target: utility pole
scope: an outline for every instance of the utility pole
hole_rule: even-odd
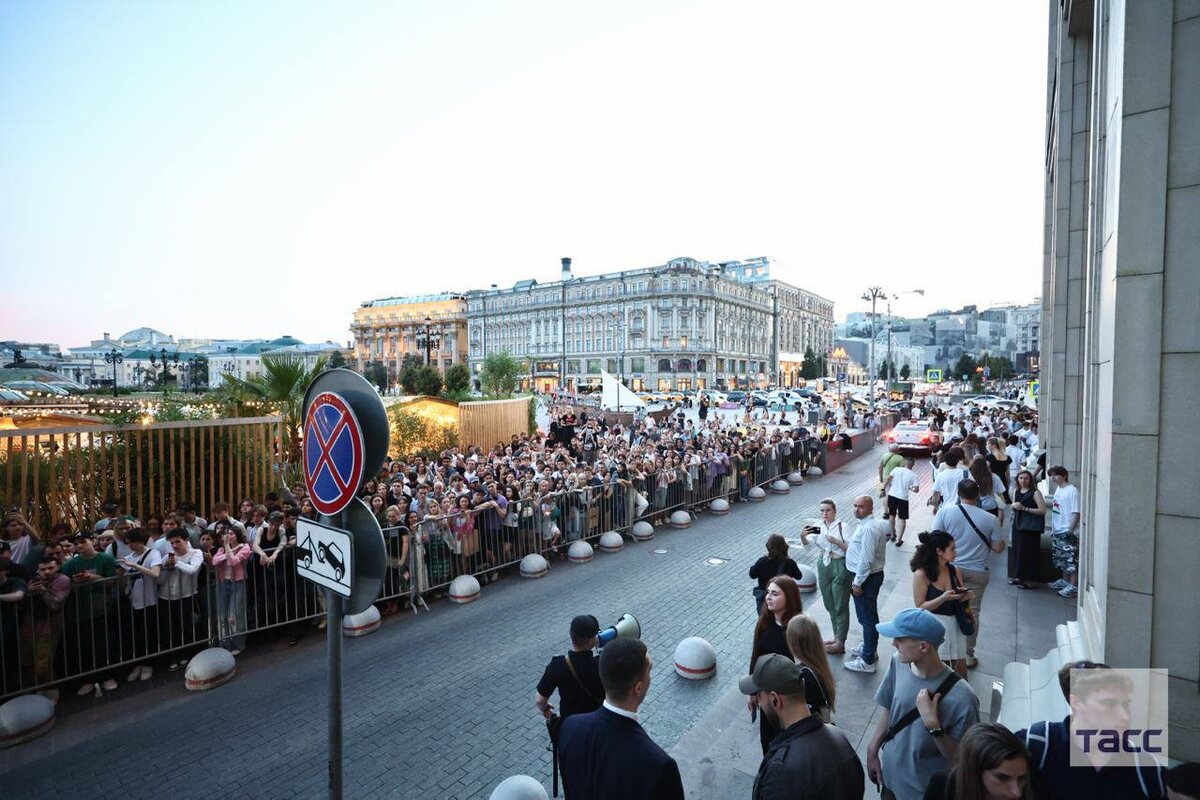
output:
[[[886,296],[884,291],[880,286],[868,287],[867,292],[862,295],[862,299],[871,302],[870,332],[868,378],[868,391],[869,411],[874,414],[876,389],[875,382],[875,336],[876,306],[877,300]]]

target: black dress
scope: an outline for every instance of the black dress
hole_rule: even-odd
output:
[[[767,626],[762,632],[757,641],[756,654],[756,660],[767,654],[778,654],[792,660],[791,654],[786,642],[785,626],[777,624],[772,614]],[[775,725],[770,722],[760,709],[758,713],[760,728],[760,742],[765,756],[770,743],[781,730]],[[754,672],[752,663],[750,673]]]
[[[1041,539],[1044,528],[1044,516],[1024,511],[1015,511],[1013,521],[1014,574],[1009,577],[1023,582],[1038,580],[1038,561],[1040,553]],[[1015,491],[1014,502],[1027,507],[1036,507],[1034,496],[1036,490],[1031,489],[1025,492]]]

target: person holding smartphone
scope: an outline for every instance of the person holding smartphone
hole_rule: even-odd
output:
[[[913,571],[912,589],[915,607],[931,611],[946,630],[945,638],[938,649],[939,655],[961,678],[967,678],[967,637],[961,629],[958,617],[968,606],[973,593],[962,586],[953,563],[957,553],[954,539],[948,532],[936,531],[919,533],[919,543],[910,564]]]

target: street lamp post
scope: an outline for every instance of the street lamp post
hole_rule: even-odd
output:
[[[124,355],[114,347],[109,353],[105,354],[104,359],[106,363],[110,364],[112,368],[113,386],[113,396],[118,397],[117,384],[117,365],[124,361]]]
[[[165,387],[167,380],[170,375],[170,366],[179,364],[178,352],[169,354],[165,347],[161,349],[159,355],[151,352],[149,356],[150,370],[154,374],[161,366],[162,372],[161,377],[159,380],[160,386]]]
[[[887,295],[881,287],[875,286],[868,288],[867,292],[862,295],[862,299],[871,301],[868,381],[869,392],[868,390],[869,410],[873,414],[875,410],[875,396],[876,392],[875,381],[875,336],[876,306],[877,300]]]
[[[621,409],[621,389],[624,388],[624,364],[626,343],[625,340],[625,332],[626,324],[623,316],[620,316],[614,322],[616,334],[619,340],[619,350],[618,373],[619,385],[617,393],[617,412],[620,413]]]
[[[418,346],[423,348],[425,352],[425,366],[431,366],[431,350],[436,345],[440,351],[441,343],[441,332],[431,332],[430,326],[432,322],[431,316],[425,316],[422,332],[417,338]]]

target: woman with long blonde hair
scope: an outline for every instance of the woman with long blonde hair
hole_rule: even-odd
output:
[[[788,648],[794,660],[800,667],[805,683],[805,693],[810,712],[829,722],[835,706],[836,684],[828,663],[828,658],[820,629],[813,619],[803,614],[797,614],[788,621],[785,634]]]

